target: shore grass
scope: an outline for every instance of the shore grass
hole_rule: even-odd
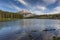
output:
[[[53,37],[53,40],[60,40],[60,37]]]
[[[0,22],[7,21],[15,20],[17,18],[0,18]]]

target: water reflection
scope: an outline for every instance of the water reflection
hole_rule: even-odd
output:
[[[60,24],[60,20],[49,20],[49,19],[33,19],[33,20],[32,19],[25,19],[24,23],[25,23],[25,28],[26,28],[26,31],[30,32],[29,31],[36,30],[39,31],[42,36],[42,39],[38,39],[38,40],[44,40],[45,39],[45,40],[52,40],[53,36],[60,37],[60,25],[59,24]],[[42,31],[45,30],[47,28],[47,31]],[[36,35],[36,34],[35,35]],[[35,36],[36,37],[36,36]],[[40,37],[41,37],[41,36]]]
[[[40,30],[41,31],[45,29],[45,28],[49,28],[47,29],[51,28],[54,29],[58,29],[59,28],[60,29],[59,27],[60,25],[59,26],[60,20],[54,20],[42,19],[24,19],[24,27],[28,29],[29,30]]]
[[[22,29],[23,25],[23,21],[21,20],[17,21],[19,20],[13,20],[15,21],[11,20],[13,21],[1,22],[0,23],[0,40],[13,40],[16,36],[17,38],[17,34],[20,34],[23,30]]]
[[[38,40],[52,40],[53,36],[60,37],[60,20],[56,20],[42,19],[23,19],[25,20],[21,19],[19,20],[15,20],[4,22],[0,22],[0,40],[33,40],[31,39]],[[54,30],[53,31],[53,29],[54,29]],[[30,36],[30,34],[31,34],[31,35]],[[34,38],[31,38],[32,37]]]

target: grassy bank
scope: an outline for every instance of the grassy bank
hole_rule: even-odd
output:
[[[6,21],[18,19],[23,19],[23,15],[19,14],[20,13],[15,13],[11,12],[3,11],[0,10],[0,23],[2,21]]]
[[[11,19],[13,18],[0,18],[0,22],[7,21],[16,20],[16,18]]]
[[[58,38],[54,37],[53,40],[60,40],[60,37],[56,37]]]

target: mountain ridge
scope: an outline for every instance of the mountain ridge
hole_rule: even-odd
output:
[[[21,10],[23,11],[16,12],[18,13],[4,11],[0,10],[0,17],[2,18],[11,18],[11,15],[13,15],[12,19],[13,18],[15,18],[22,19],[20,18],[24,19],[24,18],[28,19],[32,18],[41,19],[60,19],[60,13],[52,14],[47,14],[41,15],[37,15],[27,11]],[[2,16],[1,17],[1,15],[2,15]],[[4,14],[4,17],[3,16]],[[7,15],[8,15],[8,16],[7,17]],[[10,14],[10,17],[9,16]]]

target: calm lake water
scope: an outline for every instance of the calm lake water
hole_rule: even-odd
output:
[[[60,20],[52,20],[51,19],[49,20],[49,19],[19,19],[19,20],[12,20],[12,21],[0,22],[0,40],[32,40],[33,39],[33,40],[52,40],[53,36],[60,37]],[[48,30],[46,31],[46,30]],[[32,34],[30,35],[30,34]],[[33,35],[31,36],[31,35]],[[54,29],[54,30],[53,30]],[[34,32],[35,31],[35,32]]]

